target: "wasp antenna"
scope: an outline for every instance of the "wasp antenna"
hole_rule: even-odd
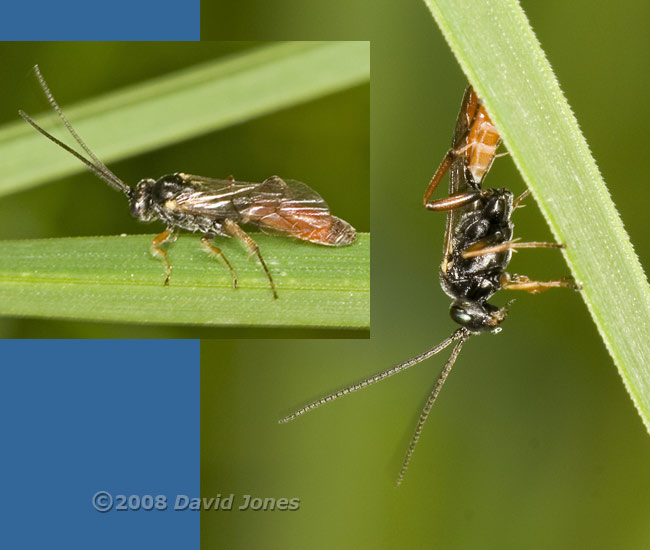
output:
[[[34,65],[34,71],[41,87],[50,105],[55,111],[70,133],[75,140],[90,157],[92,161],[88,160],[76,151],[63,143],[39,126],[27,115],[23,111],[19,111],[20,115],[37,130],[46,137],[72,154],[90,168],[92,172],[114,188],[121,191],[130,197],[132,193],[132,189],[119,178],[94,154],[77,133],[67,119],[56,101],[39,69],[38,65]]]
[[[130,197],[132,193],[132,189],[120,180],[116,178],[110,177],[91,162],[76,151],[52,135],[42,128],[28,115],[24,111],[20,110],[18,112],[20,116],[40,133],[59,146],[74,156],[82,162],[98,177],[114,188],[123,192]]]
[[[427,401],[422,410],[416,427],[411,439],[397,479],[396,484],[398,487],[402,483],[416,446],[418,442],[424,425],[437,398],[459,354],[464,343],[469,338],[470,334],[467,330],[462,334],[457,336],[458,342],[454,348],[437,381]],[[453,334],[456,335],[463,329],[460,329]]]
[[[433,348],[396,366],[392,367],[388,369],[324,397],[311,403],[278,421],[282,424],[286,423],[314,409],[345,395],[349,394],[383,380],[425,360],[443,350],[455,341],[461,339],[461,342],[469,336],[469,332],[466,328],[461,327],[445,340]]]

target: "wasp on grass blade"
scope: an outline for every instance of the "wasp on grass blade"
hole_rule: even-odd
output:
[[[327,203],[313,190],[303,183],[273,176],[260,183],[239,182],[232,177],[223,180],[179,173],[165,175],[157,179],[142,179],[135,188],[123,182],[93,153],[72,127],[54,98],[37,65],[34,70],[48,101],[74,139],[90,158],[90,160],[40,127],[31,117],[21,110],[19,114],[40,133],[84,163],[93,173],[113,188],[124,193],[128,199],[132,216],[144,222],[160,220],[166,224],[166,230],[153,239],[150,248],[151,254],[162,259],[166,272],[165,285],[169,284],[172,267],[162,246],[177,239],[179,229],[202,233],[201,243],[205,250],[213,256],[220,257],[231,273],[233,287],[237,289],[237,277],[234,269],[221,250],[211,242],[215,236],[235,237],[242,241],[252,254],[256,255],[268,279],[274,299],[278,297],[273,279],[254,240],[238,224],[252,224],[269,233],[287,236],[317,244],[332,246],[350,245],[356,238],[356,231],[349,223],[331,214]]]
[[[448,212],[440,274],[441,289],[453,299],[450,310],[451,318],[461,326],[442,342],[431,349],[402,363],[313,402],[279,421],[285,423],[335,399],[385,379],[427,359],[443,350],[455,342],[455,346],[423,408],[398,476],[397,485],[401,484],[424,425],[440,391],[456,360],[465,341],[472,335],[487,332],[497,333],[508,312],[508,305],[499,308],[486,301],[500,289],[524,290],[530,293],[538,293],[553,287],[579,288],[570,278],[541,282],[519,275],[510,275],[505,271],[515,248],[564,248],[563,244],[537,242],[522,243],[513,239],[512,213],[529,193],[525,192],[517,198],[507,188],[483,189],[482,183],[496,156],[496,150],[500,144],[500,137],[485,108],[471,86],[467,86],[457,120],[451,149],[447,153],[424,193],[424,205],[428,210]],[[447,172],[449,172],[449,197],[432,201],[431,196]]]

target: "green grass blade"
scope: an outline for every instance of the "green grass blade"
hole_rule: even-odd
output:
[[[106,164],[175,142],[222,128],[333,93],[369,81],[369,42],[289,42],[266,46],[235,56],[194,67],[70,107],[65,104],[65,98],[57,98],[75,128],[99,158]],[[17,122],[0,129],[0,196],[83,170],[83,165],[76,159],[49,142],[31,128],[16,113]],[[50,113],[44,117],[36,117],[37,121],[58,136],[64,136],[65,132],[54,114]],[[34,88],[39,86],[34,77]],[[26,105],[16,105],[16,110]],[[64,140],[71,144],[71,137]]]
[[[164,271],[162,262],[149,254],[149,245],[154,235],[12,241],[0,242],[0,315],[12,315],[128,322],[221,325],[368,328],[370,287],[369,264],[369,234],[360,234],[356,243],[347,247],[324,247],[278,237],[254,235],[277,286],[279,299],[273,300],[268,281],[255,257],[247,259],[247,252],[232,240],[220,239],[218,244],[235,268],[239,279],[239,289],[233,289],[230,273],[220,261],[204,253],[196,236],[183,235],[167,248],[173,268],[170,286],[163,286]]]
[[[485,103],[502,136],[507,148],[537,200],[558,241],[567,243],[565,257],[575,277],[583,286],[582,295],[601,335],[646,426],[650,432],[650,293],[647,280],[594,160],[555,78],[551,68],[517,0],[457,2],[453,0],[425,0],[464,71]]]

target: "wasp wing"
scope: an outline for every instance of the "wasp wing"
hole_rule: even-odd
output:
[[[452,148],[456,150],[465,145],[465,142],[471,126],[475,118],[479,102],[478,98],[471,85],[468,85],[464,93],[453,136]]]
[[[258,183],[240,182],[229,179],[213,179],[200,176],[184,174],[177,174],[183,178],[184,185],[183,189],[174,199],[174,209],[188,215],[206,217],[217,221],[227,219],[235,221],[241,221],[241,216],[235,204],[242,201],[246,202],[255,194],[255,190],[261,185]]]
[[[455,245],[454,234],[454,228],[459,227],[460,221],[466,212],[468,208],[473,208],[474,202],[448,211],[447,216],[443,248],[443,260],[441,266],[441,270],[445,273],[449,267],[448,262],[451,258],[452,253]],[[475,190],[468,178],[464,158],[461,156],[455,158],[449,170],[449,194],[452,195],[470,192]]]
[[[244,223],[252,223],[259,226],[263,231],[289,236],[314,243],[332,246],[341,246],[351,244],[356,238],[356,232],[350,224],[331,214],[327,204],[318,193],[303,183],[295,180],[284,180],[277,176],[273,176],[258,185],[249,201],[239,200],[234,201]]]
[[[453,149],[465,158],[465,162],[473,180],[479,189],[483,180],[490,168],[501,140],[499,133],[493,124],[482,102],[469,84],[465,91],[453,136]]]
[[[350,244],[356,239],[356,232],[348,223],[332,215],[327,204],[319,194],[303,183],[293,180],[284,180],[277,176],[273,176],[260,183],[239,182],[232,179],[221,180],[192,175],[181,174],[185,184],[184,190],[174,198],[174,208],[188,215],[207,216],[217,221],[227,219],[240,223],[248,223],[256,225],[266,232],[288,236],[319,244],[338,246]]]

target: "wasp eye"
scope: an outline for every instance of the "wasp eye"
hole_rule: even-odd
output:
[[[462,325],[466,325],[472,321],[472,316],[468,313],[462,307],[454,305],[450,310],[450,314],[453,320],[458,323]]]
[[[152,221],[151,198],[151,190],[154,184],[154,180],[150,179],[142,179],[137,185],[130,198],[130,205],[131,215],[143,221]]]

